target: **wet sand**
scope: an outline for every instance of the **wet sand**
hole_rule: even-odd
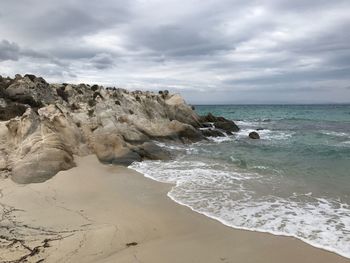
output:
[[[153,181],[134,171],[126,168],[100,164],[94,155],[77,159],[77,167],[60,173],[43,184],[17,185],[9,179],[1,179],[0,184],[0,262],[68,262],[140,262],[145,263],[170,262],[211,262],[227,262],[294,263],[310,262],[325,263],[350,262],[350,260],[329,252],[315,248],[297,239],[229,228],[214,220],[210,219],[172,201],[166,195],[171,186]]]

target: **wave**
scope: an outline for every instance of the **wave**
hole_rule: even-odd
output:
[[[233,141],[235,140],[234,136],[226,136],[222,137],[208,137],[209,140],[216,143],[228,142]]]
[[[266,119],[255,119],[253,120],[238,120],[240,121],[235,120],[234,122],[239,126],[260,126],[262,123],[271,122],[274,120]]]
[[[325,135],[336,137],[343,137],[350,138],[350,134],[348,133],[343,132],[329,131],[321,131],[319,132]]]
[[[186,206],[195,211],[217,220],[226,225],[235,228],[269,233],[277,235],[292,236],[297,238],[316,247],[331,251],[350,258],[350,216],[350,205],[337,200],[323,198],[319,196],[315,196],[311,193],[294,193],[286,197],[281,197],[270,194],[257,193],[255,186],[270,183],[273,178],[267,178],[256,173],[236,172],[229,167],[221,166],[200,161],[175,161],[166,162],[160,161],[147,161],[134,163],[129,167],[142,173],[149,178],[162,182],[175,184],[167,195],[176,202]]]

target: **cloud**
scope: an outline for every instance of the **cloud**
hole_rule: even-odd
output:
[[[6,40],[2,40],[0,43],[0,61],[5,60],[18,60],[19,56],[19,47],[16,43],[12,42],[12,43]]]
[[[104,69],[112,67],[114,63],[114,61],[111,55],[109,54],[103,53],[95,55],[92,59],[91,57],[90,63],[91,61],[92,65],[98,69]]]
[[[350,81],[350,34],[346,32],[350,25],[350,2],[346,0],[333,1],[323,0],[278,0],[250,1],[236,0],[208,1],[192,0],[185,1],[169,0],[138,0],[134,1],[108,0],[97,2],[78,0],[47,1],[29,0],[25,4],[15,1],[4,1],[0,18],[0,29],[3,39],[0,44],[0,74],[14,74],[24,70],[42,75],[50,81],[88,82],[142,89],[154,89],[165,88],[183,93],[189,101],[204,101],[207,93],[207,102],[234,101],[257,101],[263,98],[269,101],[285,101],[284,94],[292,94],[291,100],[296,101],[298,93],[307,101],[316,98],[320,103],[331,98],[336,101],[350,101],[350,89],[344,89]],[[261,95],[264,90],[267,96]]]

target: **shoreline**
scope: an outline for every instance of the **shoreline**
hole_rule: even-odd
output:
[[[311,246],[295,238],[232,228],[204,215],[194,212],[188,207],[181,205],[166,196],[172,185],[152,180],[129,168],[100,164],[95,156],[77,157],[77,167],[59,173],[51,179],[41,184],[18,185],[7,179],[0,180],[1,196],[0,202],[3,207],[12,207],[11,213],[7,214],[10,220],[5,224],[9,229],[1,228],[0,262],[15,260],[29,253],[19,242],[9,246],[4,242],[6,235],[11,239],[15,236],[31,249],[37,248],[38,252],[26,258],[32,263],[44,259],[45,262],[238,262],[350,262],[350,260],[331,252]]]
[[[277,233],[278,232],[266,231],[257,229],[241,227],[230,224],[221,219],[221,218],[210,215],[206,213],[197,211],[188,205],[177,200],[168,195],[167,195],[171,200],[180,205],[184,206],[188,208],[192,211],[196,213],[198,213],[210,219],[217,221],[222,224],[230,228],[237,230],[245,231],[249,231],[259,233],[269,234],[278,237],[286,237],[296,239],[301,241],[315,248],[320,249],[324,251],[333,253],[346,259],[350,260],[350,258],[335,250],[329,249],[311,242],[309,240],[298,237],[294,235],[289,235],[285,233],[281,232]]]
[[[268,234],[279,237],[287,237],[299,240],[311,246],[324,251],[333,253],[340,256],[350,260],[350,258],[346,255],[344,255],[340,252],[334,249],[331,249],[318,244],[303,238],[290,234],[289,235],[283,232],[276,232],[265,230],[261,230],[256,228],[252,228],[236,226],[227,222],[219,217],[214,216],[209,214],[209,213],[198,211],[193,208],[189,205],[185,203],[178,200],[169,194],[171,190],[171,188],[167,194],[167,197],[177,204],[188,208],[195,213],[197,213],[206,217],[213,220],[217,221],[222,224],[230,228],[237,230],[248,231],[260,233]],[[131,168],[127,167],[141,174],[146,178],[156,182],[172,185],[172,183],[163,182],[156,179],[148,175],[144,174],[136,169]]]

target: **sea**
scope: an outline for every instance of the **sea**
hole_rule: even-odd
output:
[[[195,107],[198,114],[204,115],[210,112],[217,116],[221,116],[234,121],[240,127],[240,131],[230,136],[214,138],[196,143],[186,145],[180,144],[157,143],[177,155],[172,161],[147,161],[133,163],[130,167],[157,181],[174,184],[168,196],[176,202],[186,206],[197,212],[205,215],[233,228],[270,233],[276,235],[291,236],[299,239],[313,246],[334,252],[350,259],[350,105],[199,105]],[[260,134],[261,140],[249,139],[248,133],[255,130]]]

